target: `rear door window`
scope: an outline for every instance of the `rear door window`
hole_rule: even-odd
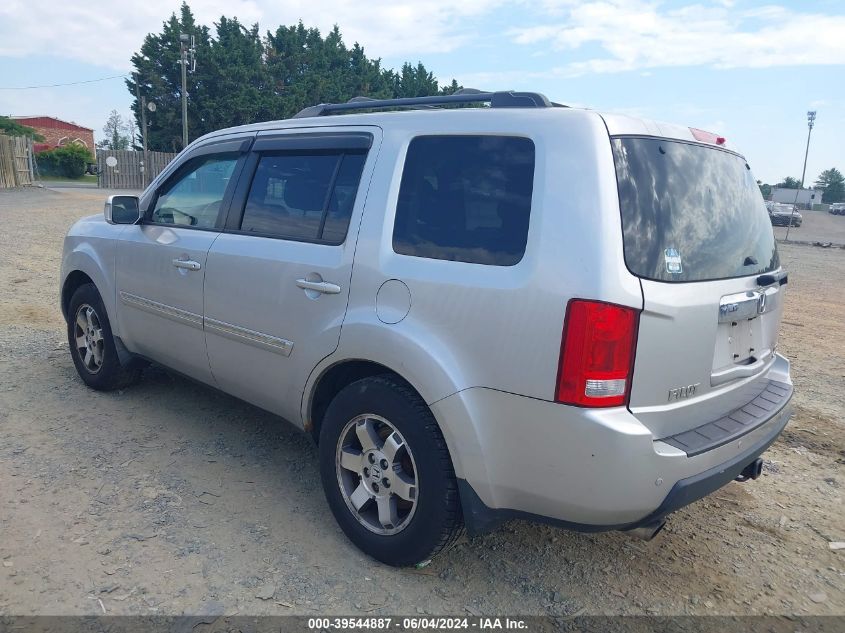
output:
[[[411,141],[408,149],[398,199],[393,237],[393,248],[396,253],[435,259],[503,266],[515,265],[523,258],[526,246],[533,188],[535,149],[532,140],[521,137],[497,136],[441,136],[418,136]]]
[[[366,155],[362,152],[288,152],[263,154],[258,163],[246,203],[240,228],[243,232],[272,237],[332,244],[341,244],[345,239]]]
[[[663,139],[626,137],[612,139],[622,221],[626,265],[633,274],[646,279],[669,282],[684,282],[722,279],[759,274],[777,269],[780,264],[776,244],[765,204],[750,169],[743,158],[725,150]]]

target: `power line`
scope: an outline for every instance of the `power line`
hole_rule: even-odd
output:
[[[28,90],[35,89],[59,87],[76,85],[85,84],[109,80],[119,78],[124,78],[128,76],[127,74],[120,74],[122,75],[117,75],[82,81],[63,83],[44,85],[40,85],[16,87],[4,87],[0,86],[0,90]]]

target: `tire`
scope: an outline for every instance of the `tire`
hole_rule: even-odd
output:
[[[342,389],[331,402],[324,416],[319,439],[320,468],[324,491],[331,510],[344,533],[363,552],[388,565],[400,567],[425,563],[457,542],[464,530],[456,477],[445,441],[434,417],[420,396],[406,383],[390,375],[363,378]]]
[[[78,374],[86,385],[96,390],[109,391],[126,387],[137,381],[141,372],[141,363],[133,361],[125,365],[120,363],[107,313],[98,290],[93,284],[84,284],[74,292],[69,302],[67,330],[68,340],[72,358]]]

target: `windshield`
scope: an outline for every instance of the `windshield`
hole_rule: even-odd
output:
[[[759,274],[778,269],[779,259],[771,225],[758,185],[744,159],[726,151],[683,142],[651,138],[626,138],[612,138],[612,143],[618,183],[626,265],[634,275],[658,281],[683,282],[721,279]]]

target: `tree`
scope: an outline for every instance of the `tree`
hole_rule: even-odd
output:
[[[269,118],[271,111],[267,89],[268,77],[263,61],[264,47],[257,24],[247,28],[236,19],[221,17],[215,28],[216,37],[207,39],[205,53],[197,52],[198,60],[197,70],[194,74],[196,85],[193,93],[189,90],[189,123],[197,126],[196,130],[189,128],[192,136],[222,128]],[[194,113],[193,121],[190,115],[192,109]]]
[[[402,67],[400,73],[394,75],[394,83],[393,94],[394,98],[417,97],[437,94],[439,91],[438,83],[431,72],[427,70],[420,61],[416,67],[406,62]]]
[[[8,117],[0,116],[0,134],[5,134],[9,136],[26,136],[37,142],[44,141],[44,137],[36,132],[34,129],[20,124]]]
[[[145,38],[140,51],[132,55],[131,62],[135,70],[126,82],[128,90],[134,97],[137,89],[147,102],[155,102],[156,112],[148,117],[148,145],[151,150],[176,152],[182,148],[180,44],[179,37],[181,33],[194,35],[200,69],[208,58],[209,34],[207,27],[197,26],[188,4],[183,3],[178,17],[174,12],[164,23],[161,34],[148,34]],[[198,118],[193,97],[197,94],[199,73],[189,73],[187,85],[189,130],[194,138],[208,131]],[[131,107],[137,124],[141,123],[140,104],[136,97]]]
[[[823,202],[828,204],[839,202],[845,200],[845,177],[837,168],[831,168],[822,172],[815,183],[815,188],[823,190]]]
[[[454,78],[450,85],[445,85],[441,88],[440,92],[445,95],[449,95],[453,94],[462,88]]]
[[[422,63],[404,64],[400,72],[382,68],[380,59],[368,59],[361,44],[345,45],[337,25],[324,36],[315,28],[308,28],[301,22],[291,26],[281,25],[262,36],[258,24],[246,27],[235,18],[222,17],[210,28],[197,24],[189,6],[183,2],[179,12],[164,22],[161,33],[146,35],[140,51],[130,58],[135,70],[125,84],[134,97],[138,93],[157,106],[156,112],[148,116],[148,145],[151,150],[174,151],[182,149],[181,82],[179,35],[185,33],[195,38],[197,69],[187,76],[189,137],[194,138],[221,128],[261,121],[289,118],[305,107],[326,102],[344,102],[355,96],[381,98],[451,94],[460,89],[456,81],[440,89],[438,82]],[[136,122],[140,125],[140,105],[136,97],[133,107]]]
[[[137,127],[133,118],[127,118],[125,121],[125,126],[126,136],[128,140],[128,149],[140,149],[140,144],[135,142],[138,141]]]
[[[792,189],[801,189],[801,183],[799,179],[791,177],[785,177],[784,180],[776,185],[775,186],[779,188]]]
[[[758,180],[757,183],[763,197],[767,198],[771,195],[772,189],[771,185],[762,182],[762,181]]]
[[[116,110],[112,110],[103,129],[106,138],[101,141],[97,144],[99,148],[111,150],[125,150],[130,149],[134,135],[134,125],[130,126]]]

